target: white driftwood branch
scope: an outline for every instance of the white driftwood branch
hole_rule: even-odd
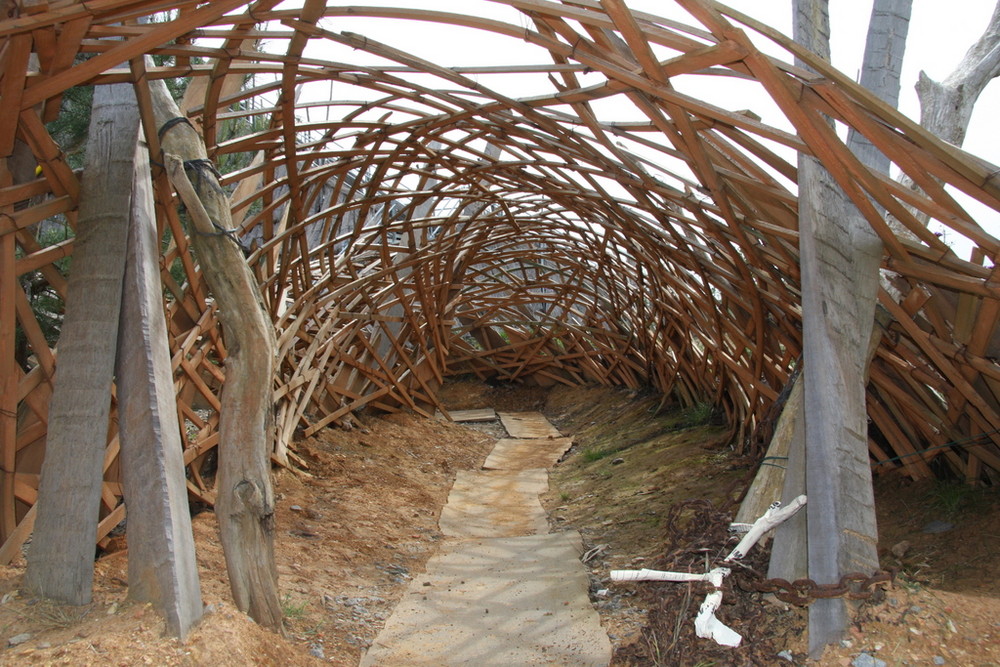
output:
[[[638,570],[614,570],[610,572],[611,581],[666,581],[677,582],[708,581],[715,587],[715,591],[707,595],[699,610],[695,620],[695,632],[698,637],[715,640],[720,645],[734,647],[739,646],[742,640],[742,636],[723,623],[715,616],[715,612],[721,604],[723,594],[720,589],[724,578],[732,572],[729,568],[719,567],[703,574],[662,571],[646,569]],[[792,516],[807,502],[806,495],[799,495],[787,507],[781,508],[781,502],[772,503],[768,510],[750,526],[749,530],[725,561],[733,561],[742,559],[764,534]],[[749,524],[731,524],[730,529],[736,526],[742,527]]]
[[[717,568],[711,572],[702,574],[673,572],[646,569],[638,570],[613,570],[610,574],[611,581],[671,581],[675,582],[698,581],[713,581],[712,575],[720,570],[727,574],[730,570],[723,568]]]
[[[715,616],[715,612],[721,604],[723,594],[720,589],[707,596],[700,608],[694,623],[696,635],[702,638],[711,639],[724,646],[737,647],[742,642],[742,636],[723,623]]]
[[[753,523],[749,530],[725,560],[730,561],[742,559],[761,538],[766,533],[792,516],[802,507],[806,504],[806,495],[799,495],[784,508],[780,507],[780,502],[773,503],[765,513]]]

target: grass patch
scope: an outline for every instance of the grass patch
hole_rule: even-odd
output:
[[[283,598],[282,603],[282,612],[284,617],[290,619],[295,620],[303,618],[305,615],[305,610],[308,605],[308,601],[293,602],[290,595],[286,594]]]
[[[581,453],[582,460],[589,463],[598,461],[614,453],[618,450],[600,448],[598,447],[593,447],[583,450]]]
[[[76,607],[59,605],[47,600],[43,600],[29,610],[28,614],[33,622],[45,630],[64,629],[71,627],[79,623],[88,615],[91,610],[89,606],[83,609]]]
[[[980,489],[963,482],[955,480],[938,481],[930,491],[930,506],[950,517],[957,515],[961,512],[974,508],[984,500],[984,492]]]

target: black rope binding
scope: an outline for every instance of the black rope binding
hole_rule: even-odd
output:
[[[160,140],[162,141],[164,135],[171,129],[177,125],[183,123],[194,129],[194,126],[188,118],[183,116],[178,116],[169,119],[160,127],[157,133]]]

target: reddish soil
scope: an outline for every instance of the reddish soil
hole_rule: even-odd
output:
[[[201,512],[194,521],[203,596],[210,611],[184,643],[163,636],[163,624],[148,606],[126,600],[126,550],[97,560],[94,602],[84,607],[64,607],[19,595],[24,557],[0,571],[0,664],[129,665],[273,664],[277,665],[354,664],[380,628],[410,579],[421,572],[438,539],[437,518],[457,470],[478,468],[501,431],[490,425],[471,428],[404,415],[362,416],[352,431],[329,430],[295,447],[309,469],[276,471],[278,563],[287,637],[261,629],[232,605],[213,513]],[[445,399],[452,410],[490,406],[505,410],[542,410],[578,443],[554,472],[546,502],[554,526],[575,527],[598,552],[591,560],[593,591],[607,587],[609,594],[594,601],[617,648],[616,664],[752,665],[738,653],[721,653],[691,633],[682,661],[649,657],[649,637],[658,624],[688,629],[698,605],[695,597],[680,619],[653,612],[658,600],[639,584],[609,585],[609,569],[649,566],[664,555],[665,520],[675,502],[704,498],[722,505],[725,489],[746,476],[750,464],[735,456],[708,415],[679,411],[659,413],[656,398],[603,389],[528,389],[460,382],[446,388]],[[1000,665],[1000,497],[996,492],[940,482],[909,483],[896,476],[876,480],[883,565],[901,568],[901,576],[880,604],[863,607],[847,644],[830,649],[816,665],[848,665],[863,651],[892,665],[931,665],[938,656],[948,665]],[[791,649],[797,664],[804,664],[804,611],[749,598],[720,609],[720,617],[738,608],[761,610],[759,652],[775,664],[792,664],[776,657],[777,650]],[[952,524],[944,533],[922,532],[931,520]],[[10,647],[8,641],[26,634],[28,638]]]

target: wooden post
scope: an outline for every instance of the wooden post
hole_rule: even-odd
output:
[[[800,154],[798,167],[800,255],[802,285],[806,494],[809,498],[807,513],[808,574],[820,584],[837,583],[842,574],[859,571],[869,574],[878,568],[875,515],[868,452],[865,368],[873,323],[882,246],[878,237],[816,157]],[[842,598],[816,600],[809,610],[809,649],[813,658],[822,653],[825,646],[840,639],[847,626],[847,607]],[[795,0],[795,39],[825,59],[829,57],[829,26],[826,0]]]
[[[166,618],[168,631],[181,638],[203,614],[176,407],[159,272],[159,250],[147,148],[139,145],[136,154],[132,191],[132,203],[116,372],[117,379],[123,492],[128,514],[128,571],[129,597],[153,604]]]
[[[139,126],[135,95],[130,84],[116,84],[95,89],[73,264],[68,286],[67,306],[59,346],[58,366],[50,410],[46,448],[37,504],[38,510],[25,579],[25,589],[35,594],[78,605],[90,603],[93,577],[94,543],[97,529],[104,455],[107,443],[110,400],[121,299],[131,195],[127,184],[131,184]]]
[[[204,277],[217,302],[228,354],[225,363],[225,382],[221,398],[219,456],[216,509],[232,592],[237,606],[260,624],[280,631],[282,616],[277,587],[277,571],[274,556],[274,495],[270,475],[270,454],[274,437],[272,386],[276,343],[273,327],[262,304],[259,290],[233,235],[230,204],[209,161],[201,135],[188,123],[173,121],[181,115],[164,83],[158,80],[149,83],[152,108],[162,139],[163,157],[170,180],[194,221],[191,237]]]

